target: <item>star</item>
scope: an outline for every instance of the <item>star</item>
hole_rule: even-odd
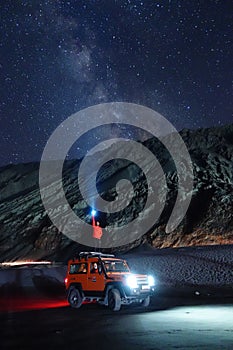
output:
[[[84,0],[56,1],[51,0],[31,2],[23,0],[17,2],[4,2],[1,7],[0,35],[2,39],[0,43],[0,77],[1,95],[0,104],[1,126],[1,144],[0,165],[24,162],[39,161],[48,138],[59,124],[72,114],[82,109],[99,103],[119,101],[135,103],[150,107],[165,116],[178,129],[207,127],[232,123],[232,79],[230,74],[232,63],[232,6],[231,2],[207,1],[197,4],[190,0],[184,2],[138,1],[125,0],[119,2],[102,0],[98,3]],[[78,146],[85,153],[95,139],[95,131]],[[104,129],[97,133],[97,140],[107,138],[110,133]],[[75,152],[70,151],[70,157],[74,156]],[[134,131],[128,130],[129,134],[134,135]],[[33,140],[28,148],[28,140]]]

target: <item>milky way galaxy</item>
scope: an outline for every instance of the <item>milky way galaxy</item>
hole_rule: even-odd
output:
[[[207,127],[232,123],[232,20],[233,6],[231,1],[211,0],[202,1],[162,0],[158,1],[150,0],[81,0],[9,1],[3,0],[0,6],[0,29],[1,33],[0,46],[0,124],[1,142],[0,165],[24,162],[39,161],[47,140],[56,127],[70,115],[82,109],[99,103],[115,101],[131,102],[144,105],[153,109],[165,116],[177,129]],[[90,140],[86,137],[84,148],[88,149]]]

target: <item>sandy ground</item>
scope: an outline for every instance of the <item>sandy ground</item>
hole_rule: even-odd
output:
[[[178,349],[231,350],[233,346],[233,301],[232,246],[154,250],[144,246],[125,255],[133,271],[153,274],[156,279],[156,291],[150,306],[147,310],[137,306],[123,307],[119,312],[115,313],[103,306],[97,305],[84,305],[76,311],[68,306],[65,296],[64,281],[66,270],[66,266],[59,264],[43,266],[38,264],[0,269],[0,314],[1,350],[19,349],[62,349],[66,348],[73,349],[80,347],[87,349],[112,349],[135,350]]]

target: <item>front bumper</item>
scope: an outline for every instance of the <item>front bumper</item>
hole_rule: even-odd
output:
[[[131,288],[127,286],[124,289],[125,297],[133,298],[137,298],[142,299],[148,296],[149,295],[153,295],[154,291],[155,293],[155,288],[154,286],[152,287],[145,285],[141,285],[136,288]]]

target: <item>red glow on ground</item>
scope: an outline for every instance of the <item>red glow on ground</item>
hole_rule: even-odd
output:
[[[39,297],[32,297],[34,296],[26,297],[5,296],[0,298],[0,312],[15,312],[24,311],[35,310],[53,308],[65,307],[69,305],[66,299],[58,299],[54,298],[54,299]]]
[[[13,312],[29,311],[56,308],[65,307],[70,306],[66,299],[61,297],[57,298],[58,297],[50,298],[41,296],[33,295],[25,296],[27,295],[21,295],[17,296],[13,295],[5,295],[0,297],[0,313]],[[95,300],[90,302],[88,301],[84,301],[83,304],[97,303]]]

